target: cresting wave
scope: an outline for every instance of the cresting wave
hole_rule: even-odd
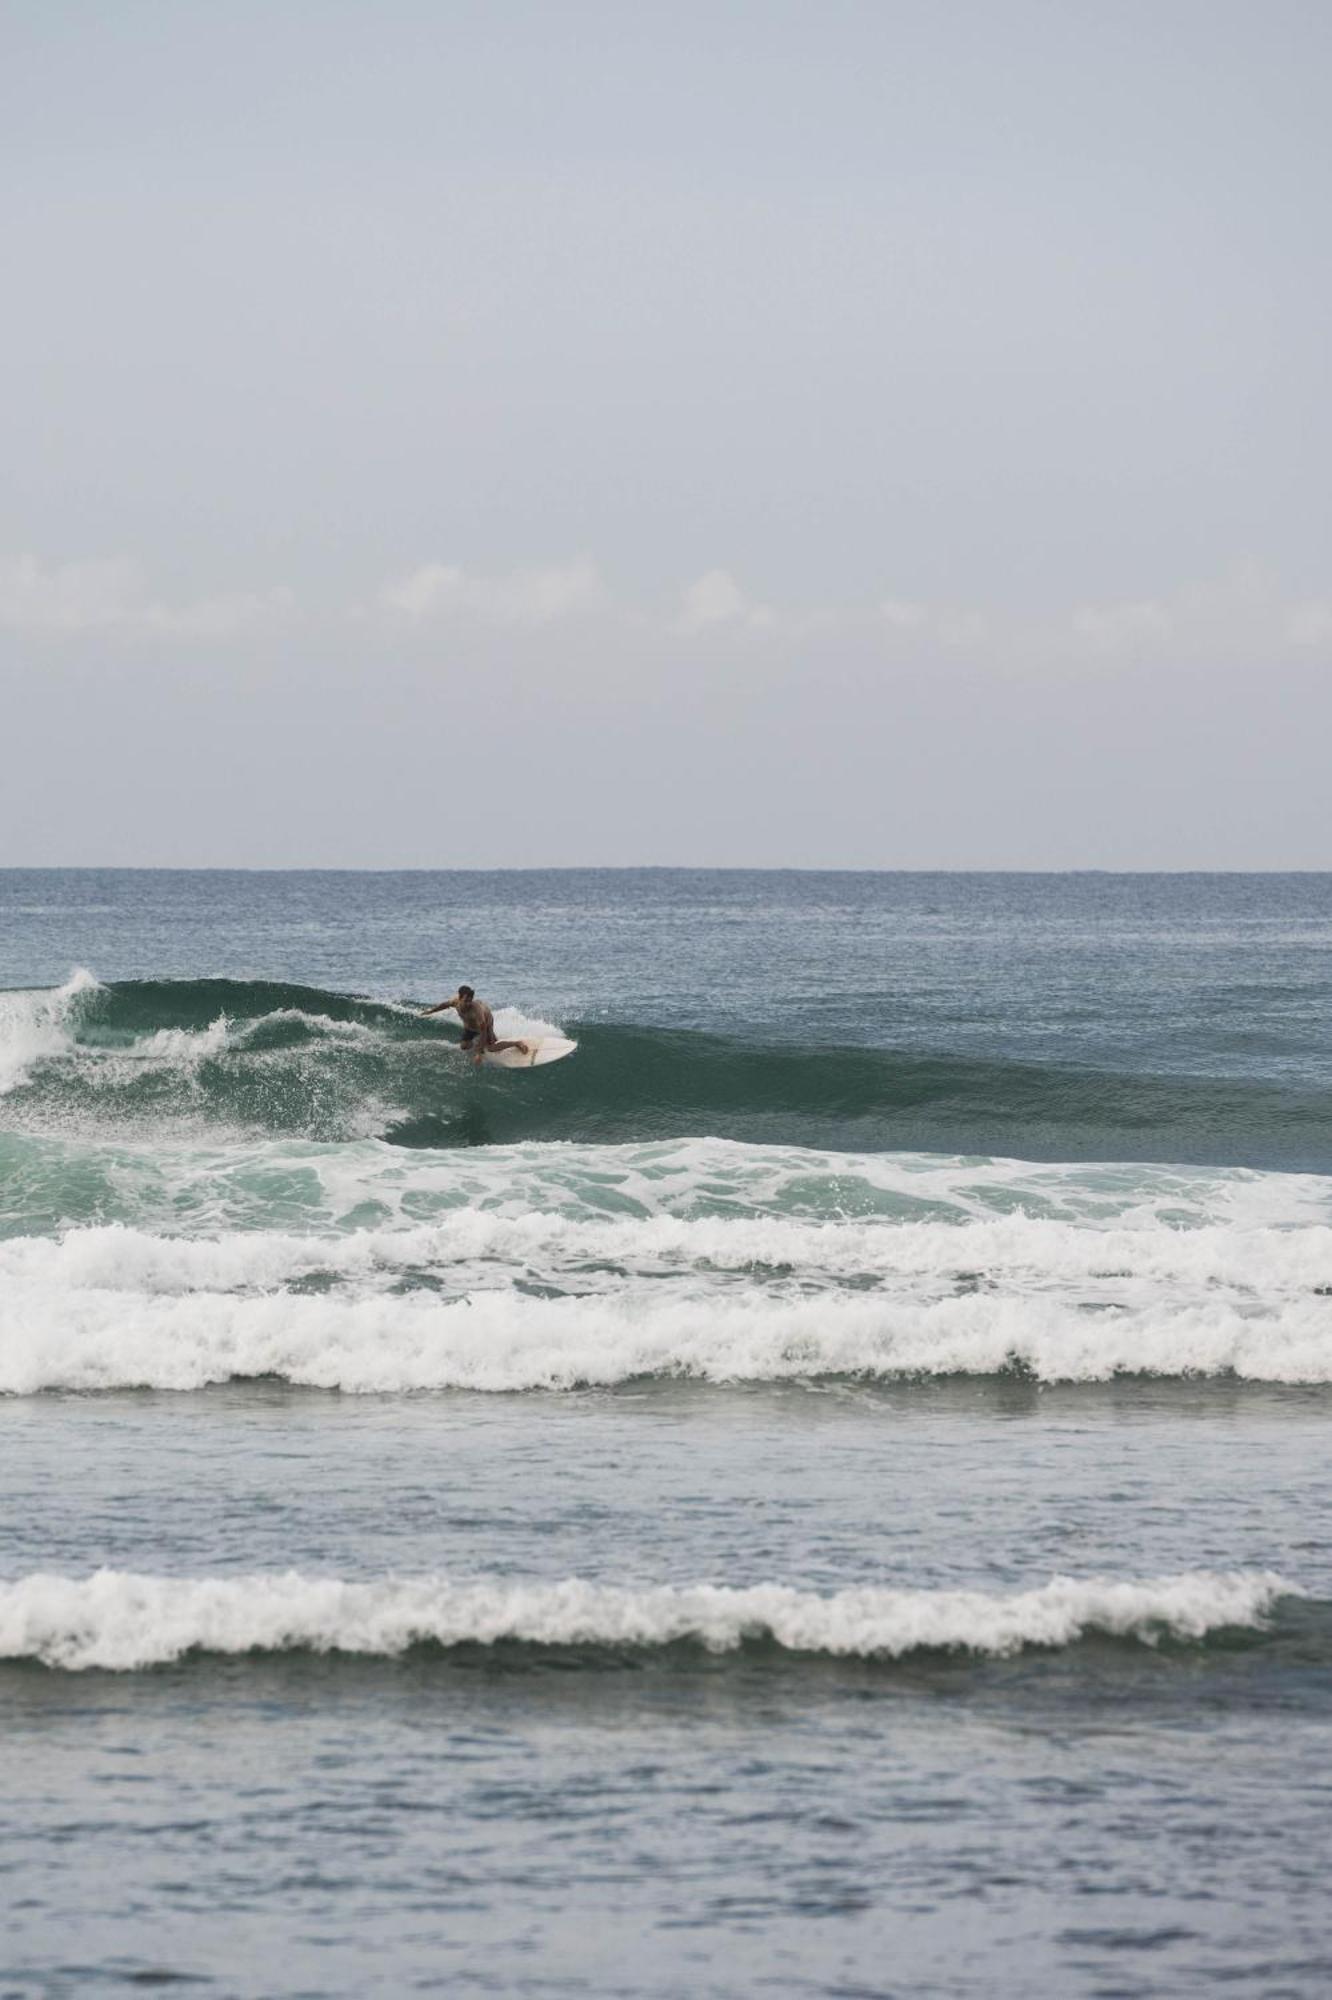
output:
[[[738,1588],[705,1584],[635,1589],[575,1579],[560,1582],[454,1581],[442,1576],[363,1582],[287,1574],[194,1579],[102,1571],[85,1578],[38,1574],[0,1585],[0,1659],[37,1661],[54,1668],[129,1671],[177,1661],[188,1654],[316,1652],[392,1657],[424,1645],[447,1649],[516,1645],[600,1654],[690,1646],[720,1654],[763,1644],[787,1654],[888,1660],[937,1650],[1003,1658],[1029,1648],[1063,1648],[1096,1634],[1153,1645],[1164,1639],[1197,1643],[1225,1630],[1261,1631],[1280,1598],[1302,1594],[1274,1572],[1201,1572],[1139,1580],[1056,1578],[1045,1586],[1005,1595],[969,1590],[849,1589],[826,1595],[775,1584]]]
[[[808,1045],[760,1047],[723,1036],[620,1025],[565,1023],[581,1042],[578,1060],[517,1080],[450,1061],[448,1037],[410,1005],[267,981],[134,981],[105,987],[81,971],[57,991],[0,993],[0,1084],[6,1125],[30,1131],[221,1131],[337,1140],[379,1134],[402,1146],[435,1147],[559,1139],[607,1142],[712,1134],[755,1142],[857,1149],[982,1150],[1049,1159],[1114,1158],[1245,1163],[1316,1172],[1332,1170],[1332,1093],[1324,1088],[1195,1077],[1112,1074],[1008,1061],[865,1048],[842,1055]],[[512,1032],[537,1032],[552,1025],[508,1010],[499,1024]]]
[[[1098,1382],[1117,1375],[1233,1377],[1271,1383],[1332,1382],[1332,1323],[1322,1298],[1247,1317],[1228,1305],[1098,1315],[1069,1302],[971,1295],[922,1305],[829,1298],[801,1302],[757,1296],[673,1306],[620,1299],[541,1299],[496,1289],[441,1306],[426,1296],[341,1301],[286,1293],[241,1299],[194,1293],[177,1297],[92,1293],[51,1298],[39,1289],[7,1288],[8,1335],[0,1368],[0,1393],[145,1388],[184,1391],[232,1380],[275,1378],[300,1386],[348,1392],[571,1390],[663,1377],[730,1383],[1025,1373],[1044,1382]]]

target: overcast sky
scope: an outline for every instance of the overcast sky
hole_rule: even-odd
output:
[[[0,367],[0,864],[489,865],[657,863],[899,867],[1332,867],[1332,99],[1332,7],[1324,0],[605,0],[226,0],[0,0]]]

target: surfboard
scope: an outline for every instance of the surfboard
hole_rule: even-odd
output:
[[[489,1052],[483,1056],[483,1065],[511,1069],[540,1066],[560,1060],[574,1053],[578,1043],[563,1037],[546,1036],[526,1038],[522,1047]]]

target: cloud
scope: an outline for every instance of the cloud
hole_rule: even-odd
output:
[[[231,637],[292,616],[296,608],[293,594],[284,586],[266,591],[219,595],[172,605],[153,596],[138,565],[122,557],[46,565],[29,552],[0,560],[0,628],[26,634],[62,638],[99,634],[203,640]]]
[[[683,633],[695,633],[714,626],[741,626],[753,629],[771,629],[778,622],[771,608],[750,599],[727,570],[715,567],[701,575],[683,589],[677,627]]]
[[[1286,633],[1291,644],[1299,648],[1318,647],[1332,644],[1332,600],[1302,602],[1292,607],[1287,618]]]
[[[973,649],[984,644],[990,635],[990,621],[980,611],[965,607],[931,605],[908,599],[886,598],[879,602],[878,618],[892,636],[911,636],[931,642],[946,649]]]
[[[608,597],[597,566],[588,558],[579,558],[569,563],[515,569],[494,575],[476,575],[459,566],[432,561],[385,585],[379,599],[382,608],[416,623],[459,616],[497,625],[534,629],[603,607]]]
[[[1254,562],[1242,562],[1218,578],[1190,584],[1167,596],[1081,606],[1070,617],[1071,634],[1082,650],[1101,655],[1198,660],[1249,657],[1257,659],[1295,647],[1319,646],[1332,639],[1332,606],[1321,602],[1289,603],[1276,578]]]
[[[70,563],[45,569],[31,553],[0,560],[0,625],[12,630],[61,634],[73,634],[110,629],[130,617],[141,593],[135,566],[120,559]]]
[[[235,636],[289,622],[296,614],[296,602],[293,592],[283,585],[260,593],[243,593],[211,597],[176,606],[152,603],[144,607],[139,626],[143,631],[175,638],[214,639]]]
[[[1073,613],[1070,622],[1074,638],[1096,652],[1110,654],[1172,640],[1177,629],[1177,616],[1164,603],[1149,600],[1080,607]]]
[[[879,634],[897,647],[908,641],[916,651],[965,651],[1000,668],[1036,666],[1053,671],[1083,663],[1108,668],[1132,664],[1258,662],[1295,651],[1332,647],[1332,598],[1292,602],[1275,576],[1254,562],[1241,562],[1220,576],[1156,596],[1137,596],[1022,613],[925,602],[895,597],[881,599],[876,610]],[[849,630],[853,613],[830,614]]]
[[[1107,672],[1137,663],[1255,663],[1285,655],[1332,653],[1332,596],[1294,598],[1256,564],[1241,564],[1220,577],[1173,591],[1027,612],[893,595],[840,604],[790,604],[780,613],[747,592],[729,569],[713,566],[682,586],[672,604],[615,597],[591,557],[482,572],[434,560],[389,579],[369,600],[331,594],[320,605],[299,605],[290,589],[230,590],[192,598],[172,598],[152,586],[140,565],[124,556],[49,564],[25,552],[0,559],[0,629],[61,644],[79,638],[208,645],[317,626],[330,640],[340,631],[367,639],[367,619],[427,634],[455,622],[513,634],[550,632],[575,619],[600,628],[604,647],[652,640],[707,649],[714,637],[761,633],[808,654],[869,646],[889,655],[1047,672],[1084,665]]]
[[[907,632],[920,630],[930,623],[931,615],[928,607],[923,604],[906,600],[888,598],[882,601],[879,608],[881,617],[892,630]]]

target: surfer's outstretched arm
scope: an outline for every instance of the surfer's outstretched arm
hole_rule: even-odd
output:
[[[450,999],[421,1010],[423,1017],[437,1014],[455,1007],[457,1003],[455,999]]]

